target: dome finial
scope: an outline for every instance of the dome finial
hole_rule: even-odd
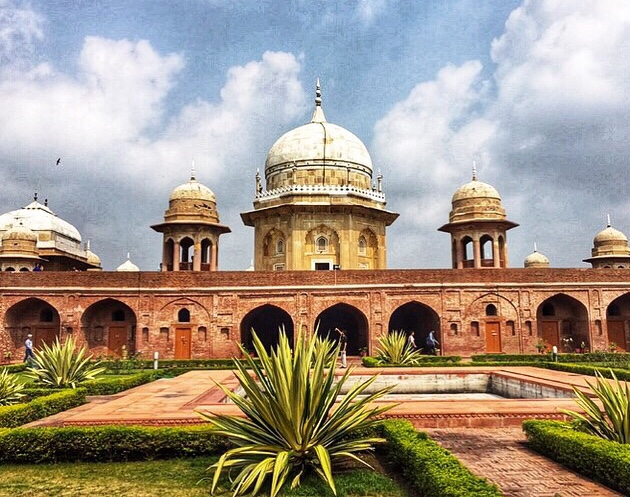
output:
[[[476,161],[473,160],[472,165],[472,180],[475,181],[477,180],[477,172]]]
[[[196,176],[195,171],[195,162],[193,158],[191,166],[191,181],[196,179],[195,176]]]
[[[534,242],[534,252],[537,252],[537,244],[538,243]]]
[[[327,122],[321,105],[322,103],[320,80],[317,77],[316,88],[315,109],[312,117],[311,122],[319,122],[317,123]]]
[[[607,227],[611,227],[611,221],[610,214],[607,214]]]

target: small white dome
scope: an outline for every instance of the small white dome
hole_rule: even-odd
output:
[[[541,253],[535,250],[534,252],[526,257],[524,261],[524,267],[526,268],[549,267],[550,263],[549,259]]]
[[[117,268],[116,271],[123,272],[137,272],[139,271],[139,267],[130,261],[129,256],[127,260]]]

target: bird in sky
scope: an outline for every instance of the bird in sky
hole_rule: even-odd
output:
[[[56,161],[56,164],[57,166],[60,165],[61,159],[62,158],[58,158]]]

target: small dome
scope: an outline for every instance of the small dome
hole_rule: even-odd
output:
[[[334,185],[345,185],[350,184],[361,189],[370,189],[373,170],[372,161],[367,149],[361,140],[351,132],[340,126],[327,122],[321,104],[321,93],[318,81],[315,101],[316,107],[310,122],[285,133],[274,144],[267,155],[265,166],[265,175],[267,183],[267,191],[294,184],[307,185],[319,184]]]
[[[94,265],[95,266],[99,266],[101,265],[101,261],[100,257],[90,250],[88,249],[86,252],[87,260],[88,264]]]
[[[213,202],[216,202],[215,194],[207,187],[197,181],[193,174],[189,181],[175,188],[172,192],[169,198],[170,201],[177,200],[189,199]]]
[[[37,242],[37,235],[31,230],[20,223],[18,226],[15,226],[6,231],[2,237],[2,241],[7,241],[11,240],[18,241],[18,240],[22,241]]]
[[[608,225],[605,229],[599,232],[594,238],[594,245],[599,245],[603,243],[615,242],[619,242],[627,244],[628,240],[624,233]]]
[[[130,261],[129,254],[127,260],[117,268],[116,271],[123,272],[137,272],[139,271],[139,267]]]
[[[481,199],[486,198],[495,199],[501,202],[501,198],[497,190],[493,186],[474,179],[473,180],[457,189],[452,198],[452,202],[455,202],[467,199]]]
[[[526,257],[524,261],[524,268],[536,268],[549,267],[550,263],[549,259],[544,255],[538,251],[534,250],[534,252]]]

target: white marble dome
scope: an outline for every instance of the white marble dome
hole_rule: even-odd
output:
[[[20,222],[27,228],[34,232],[43,232],[45,231],[59,234],[72,241],[80,244],[81,240],[81,236],[78,230],[72,225],[66,221],[60,218],[46,205],[43,205],[36,200],[23,208],[0,215],[0,231],[5,231],[10,229]]]

